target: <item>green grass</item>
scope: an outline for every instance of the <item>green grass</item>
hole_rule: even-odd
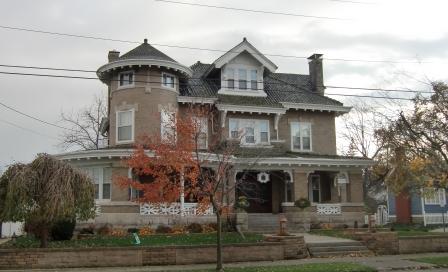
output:
[[[252,267],[230,268],[226,268],[225,271],[228,272],[375,272],[376,270],[372,268],[362,265],[351,263],[326,263],[324,264],[309,264],[290,266],[282,266],[260,267]],[[202,270],[194,272],[203,272],[214,271],[216,270]]]
[[[140,237],[141,242],[140,246],[155,246],[178,245],[195,245],[216,244],[216,233],[208,233],[206,234],[173,234],[155,235]],[[130,235],[123,237],[99,236],[95,236],[91,238],[79,240],[59,241],[49,241],[49,248],[79,248],[102,247],[110,247],[133,246],[134,238]],[[242,243],[250,243],[259,242],[263,240],[262,234],[245,234],[246,239],[242,239],[238,233],[223,233],[223,244]],[[39,247],[39,241],[31,237],[19,237],[16,241],[15,245],[10,241],[4,244],[0,245],[0,248],[34,248]]]
[[[448,256],[445,256],[441,257],[427,257],[412,259],[410,260],[414,261],[426,263],[433,264],[439,266],[448,267]]]

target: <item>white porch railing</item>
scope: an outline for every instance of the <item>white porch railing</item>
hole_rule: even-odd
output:
[[[316,204],[316,206],[317,214],[324,215],[339,215],[342,213],[341,204],[337,203],[333,203],[335,204]]]
[[[445,214],[439,213],[428,213],[424,214],[424,225],[432,225],[437,224],[437,225],[441,224],[448,223],[448,213],[443,213]]]
[[[181,203],[173,203],[159,204],[145,203],[140,205],[140,214],[143,215],[182,215],[180,216],[193,215],[199,216],[202,215],[213,215],[213,209],[211,206],[203,211],[200,211],[197,203],[183,203],[183,207],[181,207]]]

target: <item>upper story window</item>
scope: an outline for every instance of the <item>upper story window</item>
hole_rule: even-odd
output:
[[[88,168],[83,169],[86,173],[92,180],[95,186],[95,200],[110,200],[111,198],[111,189],[112,173],[112,169],[110,168],[96,167],[92,167]]]
[[[247,70],[245,69],[238,69],[238,87],[243,90],[247,89]]]
[[[127,72],[123,72],[119,73],[119,88],[122,87],[130,87],[134,85],[134,72],[132,71],[125,71]]]
[[[233,139],[237,139],[241,138],[241,143],[244,145],[269,144],[269,121],[267,120],[240,119],[235,119],[231,118],[233,119],[229,119],[229,137]]]
[[[258,73],[257,69],[237,68],[239,69],[231,68],[225,68],[225,83],[222,85],[225,86],[229,89],[250,90],[258,90]]]
[[[162,73],[162,86],[168,88],[174,89],[175,87],[175,76],[170,74],[164,73]]]
[[[204,117],[196,117],[198,118],[193,118],[193,120],[197,129],[196,134],[197,132],[197,145],[198,149],[207,149],[208,147],[208,119]]]
[[[291,149],[294,151],[310,151],[312,150],[312,146],[311,123],[299,122],[291,122]]]
[[[116,133],[117,137],[117,143],[121,143],[132,142],[134,141],[134,111],[132,108],[131,110],[121,111],[117,111],[117,116],[116,117],[117,123],[116,125],[117,129]]]
[[[227,84],[227,88],[232,89],[236,88],[235,87],[235,70],[232,68],[227,68],[226,70]]]
[[[257,90],[258,86],[256,85],[258,85],[257,70],[252,70],[250,71],[251,75],[251,89],[253,90]]]
[[[424,190],[424,200],[426,205],[436,205],[445,206],[446,204],[446,196],[445,189],[438,189],[430,188]]]
[[[176,133],[176,119],[175,121],[176,116],[174,112],[171,112],[166,110],[162,110],[161,113],[161,139],[165,141],[175,141]]]

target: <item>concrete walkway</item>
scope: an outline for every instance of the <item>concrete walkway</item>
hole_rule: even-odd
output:
[[[0,238],[0,244],[6,243],[6,242],[10,240],[10,238]]]
[[[366,257],[353,257],[333,258],[323,259],[317,258],[297,260],[290,260],[270,262],[250,262],[225,264],[225,267],[250,267],[273,266],[295,265],[315,263],[330,263],[345,262],[363,264],[375,268],[381,272],[387,271],[412,270],[426,270],[436,268],[429,264],[421,263],[408,260],[410,259],[424,257],[432,257],[443,256],[448,257],[448,253],[429,253],[427,254],[397,255]],[[212,269],[216,266],[212,264],[206,264],[204,265],[188,265],[166,266],[131,267],[89,268],[64,269],[30,270],[33,271],[48,272],[52,271],[71,272],[141,272],[188,271],[206,269]],[[11,272],[22,271],[26,271],[24,270],[1,270]],[[442,269],[439,271],[448,271],[443,269]]]

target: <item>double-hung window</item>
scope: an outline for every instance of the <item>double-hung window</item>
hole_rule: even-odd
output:
[[[226,71],[226,76],[227,88],[232,89],[236,88],[235,87],[235,70],[232,68],[227,68]]]
[[[173,89],[175,88],[175,77],[173,75],[165,73],[162,73],[162,86]]]
[[[111,189],[112,173],[112,169],[110,168],[96,167],[92,167],[84,169],[86,173],[91,179],[95,186],[95,200],[110,200],[111,198]]]
[[[238,69],[239,88],[239,89],[243,90],[247,89],[247,70],[245,69]]]
[[[121,111],[117,111],[117,143],[130,142],[134,141],[134,111],[133,109],[131,110]]]
[[[130,71],[126,71],[128,72],[123,72],[119,73],[119,87],[129,87],[134,85],[134,72]]]
[[[258,89],[257,70],[252,70],[250,71],[251,79],[251,88],[252,90],[256,90]]]
[[[196,128],[197,144],[198,149],[207,149],[208,147],[208,119],[204,117],[197,117],[192,119]]]
[[[445,189],[438,189],[430,188],[424,190],[424,200],[426,205],[436,205],[445,206],[446,204],[446,196]]]
[[[269,120],[239,119],[230,118],[229,121],[229,137],[233,139],[241,139],[241,144],[245,145],[268,144],[269,142]]]
[[[310,151],[312,150],[311,131],[311,123],[297,122],[291,122],[291,149],[294,151]]]
[[[174,112],[170,112],[162,109],[161,114],[161,139],[165,141],[170,141],[174,142],[176,139],[176,119],[175,121],[176,116]]]

